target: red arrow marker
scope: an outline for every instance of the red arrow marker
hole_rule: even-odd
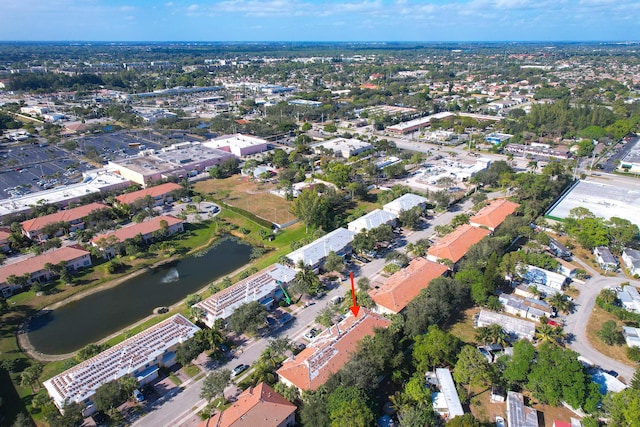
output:
[[[354,305],[350,307],[350,309],[354,315],[355,316],[357,317],[360,308],[361,307],[357,305],[356,298],[356,294],[355,289],[353,272],[350,272],[351,285],[353,304]]]

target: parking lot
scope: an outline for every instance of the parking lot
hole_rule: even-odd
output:
[[[91,150],[90,146],[94,148],[99,156],[105,161],[137,156],[140,150],[147,149],[160,149],[162,146],[162,139],[152,132],[139,131],[137,132],[117,132],[81,137],[74,140],[78,143],[78,155],[85,155]]]

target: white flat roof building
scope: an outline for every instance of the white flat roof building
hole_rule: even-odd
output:
[[[354,232],[341,227],[307,245],[306,245],[287,255],[287,257],[295,266],[300,261],[313,268],[317,268],[330,252],[333,251],[340,255],[344,255],[348,251],[355,235]]]
[[[482,309],[479,314],[476,323],[476,327],[488,326],[494,324],[499,324],[503,329],[507,333],[518,338],[518,339],[523,338],[531,341],[535,336],[535,323],[531,321],[521,319]]]
[[[107,382],[117,380],[127,375],[135,377],[152,365],[172,366],[167,361],[173,362],[173,357],[167,357],[167,353],[178,345],[195,335],[199,328],[181,315],[177,314],[79,364],[44,382],[44,386],[58,408],[63,408],[65,402],[72,402],[90,404],[91,399],[99,387]]]
[[[447,413],[447,420],[451,419],[457,416],[463,416],[464,412],[450,370],[446,368],[436,368],[435,373],[437,378],[440,391],[442,394],[446,403]]]
[[[80,183],[62,186],[47,190],[34,193],[30,193],[19,197],[0,200],[0,218],[11,214],[28,212],[35,206],[42,203],[59,205],[63,207],[67,206],[70,202],[74,202],[87,195],[126,187],[130,184],[129,180],[122,176],[114,173],[110,173],[102,169],[99,171],[89,171],[84,174],[84,181]]]
[[[280,285],[285,286],[294,280],[297,271],[283,265],[276,263],[227,288],[196,304],[196,306],[204,310],[205,314],[203,321],[208,327],[212,328],[217,319],[227,319],[240,305],[255,301],[260,301],[265,298],[272,296],[278,291]]]
[[[560,291],[562,290],[567,280],[567,277],[561,274],[545,270],[535,266],[527,265],[527,271],[524,275],[523,278],[532,284],[541,284]]]
[[[210,140],[203,142],[202,144],[207,147],[218,149],[232,153],[237,157],[241,157],[262,152],[267,151],[268,147],[267,141],[261,138],[240,134],[236,134],[232,135],[226,135]]]
[[[522,394],[517,392],[509,391],[507,395],[507,405],[506,409],[507,415],[508,427],[537,427],[539,426],[537,414],[536,410],[530,407],[524,406],[524,398]]]
[[[364,230],[370,230],[385,224],[390,224],[398,218],[397,214],[379,209],[375,209],[375,210],[347,224],[348,230],[358,233]]]
[[[331,150],[335,155],[339,155],[346,159],[350,157],[373,148],[371,144],[367,142],[352,138],[351,139],[341,138],[337,138],[311,145],[311,146],[317,153],[323,148],[327,150]]]
[[[424,205],[429,201],[425,197],[409,193],[407,193],[392,201],[388,203],[383,206],[383,210],[394,214],[399,215],[401,211],[407,211],[417,206],[424,208]]]
[[[632,147],[621,161],[618,167],[618,169],[631,172],[636,173],[640,172],[640,138],[634,138],[633,142],[628,143],[634,145]]]
[[[419,129],[430,125],[431,120],[434,119],[440,120],[448,118],[454,116],[454,114],[449,112],[441,112],[428,116],[400,123],[392,126],[388,126],[386,129],[391,132],[405,134]]]
[[[612,216],[628,220],[632,223],[640,226],[640,216],[636,213],[640,208],[640,191],[636,184],[631,185],[620,179],[611,184],[589,181],[580,181],[562,196],[545,214],[546,218],[560,221],[569,216],[571,209],[578,207],[583,207],[591,211],[594,215],[609,220]]]

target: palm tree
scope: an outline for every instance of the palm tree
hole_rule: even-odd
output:
[[[565,313],[570,311],[572,305],[567,296],[557,292],[548,299],[549,304],[553,307],[558,311],[565,312]]]
[[[535,160],[530,160],[527,165],[527,169],[529,169],[531,173],[535,172],[538,168],[538,162]]]
[[[612,304],[616,301],[617,297],[617,295],[615,291],[611,289],[604,289],[600,292],[599,297],[603,303],[608,304]]]
[[[309,266],[304,265],[296,274],[292,290],[299,294],[298,302],[304,294],[312,295],[316,294],[320,285],[320,281],[316,275]]]
[[[538,327],[536,331],[535,338],[541,343],[547,342],[551,343],[558,344],[564,339],[565,334],[561,326],[553,326],[549,324],[543,324]]]

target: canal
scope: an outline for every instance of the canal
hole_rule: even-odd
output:
[[[75,351],[122,329],[151,314],[156,307],[169,306],[204,287],[209,283],[232,272],[248,263],[251,250],[251,246],[233,238],[224,238],[204,254],[194,255],[184,259],[149,270],[114,287],[100,291],[70,303],[34,319],[29,326],[28,337],[36,351],[46,354],[63,354]]]

